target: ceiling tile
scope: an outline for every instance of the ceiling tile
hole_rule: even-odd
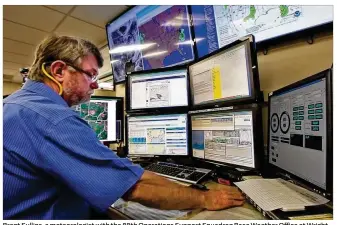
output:
[[[29,64],[19,63],[9,62],[4,60],[3,63],[3,68],[6,69],[11,69],[19,71],[20,68],[24,67],[28,67],[30,66]]]
[[[71,17],[67,17],[64,21],[57,29],[55,32],[56,33],[60,35],[66,35],[75,36],[87,39],[91,41],[95,44],[97,45],[101,43],[106,40],[106,34],[105,29],[95,26],[79,20]]]
[[[66,14],[71,10],[73,6],[71,5],[45,5],[46,7],[56,10],[65,14]]]
[[[27,6],[19,5],[5,5],[3,9],[3,17],[4,19],[19,23],[28,26],[45,31],[50,32],[55,28],[58,23],[62,20],[65,15],[61,13],[51,9],[42,6],[34,5],[25,5]],[[47,20],[49,22],[46,22],[46,18]]]
[[[101,27],[105,29],[105,25],[110,21],[117,16],[122,12],[127,9],[127,6],[123,5],[97,5],[95,6],[87,5],[85,6],[77,6],[73,12],[72,11],[71,16],[78,18],[84,21],[86,21]]]
[[[33,61],[33,55],[27,56],[20,55],[15,53],[4,52],[3,55],[4,60],[7,61],[16,63],[31,64]]]
[[[19,41],[30,44],[36,45],[40,43],[48,34],[48,33],[31,28],[21,25],[8,21],[4,20],[3,23],[3,37]]]
[[[36,47],[32,45],[25,44],[21,42],[11,40],[7,39],[3,39],[3,50],[7,52],[17,53],[23,55],[27,55],[32,56],[34,53]]]

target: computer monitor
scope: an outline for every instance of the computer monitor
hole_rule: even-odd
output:
[[[229,45],[189,65],[190,82],[193,108],[204,108],[226,106],[241,103],[251,103],[256,102],[257,98],[260,93],[258,72],[257,59],[255,48],[254,36],[248,36]]]
[[[107,142],[114,143],[123,140],[123,98],[115,97],[92,96],[89,102],[78,105],[74,107],[74,110],[78,112],[81,118],[88,122],[88,123],[94,130],[99,140],[103,142]]]
[[[185,114],[141,115],[128,115],[126,128],[128,155],[131,156],[141,156],[145,157],[158,155],[161,156],[188,156],[188,120],[186,112]]]
[[[303,5],[191,5],[191,12],[195,37],[197,41],[196,45],[198,57],[206,55],[228,44],[245,35],[252,34],[256,37],[256,41],[261,43],[273,39],[280,43],[280,37],[289,37],[291,33],[297,33],[305,31],[305,33],[325,24],[333,22],[333,6]]]
[[[317,74],[280,89],[269,94],[269,127],[268,142],[269,164],[279,169],[283,173],[292,178],[326,193],[328,192],[332,193],[332,125],[332,70],[326,70]]]
[[[173,109],[175,108],[188,107],[188,86],[187,71],[186,67],[174,67],[172,68],[160,69],[149,71],[134,72],[127,76],[126,99],[127,97],[127,110],[137,110],[148,111],[160,108]]]
[[[112,69],[115,83],[120,83],[125,81],[125,77],[128,72],[147,70],[185,64],[190,61],[194,60],[193,42],[191,32],[191,26],[188,11],[188,7],[184,5],[140,5],[131,8],[106,25],[106,30]]]
[[[214,164],[223,165],[236,168],[244,168],[252,170],[259,170],[263,157],[263,138],[261,114],[261,108],[256,104],[251,105],[221,108],[210,110],[205,110],[191,111],[192,143],[193,155],[196,159],[200,159]]]

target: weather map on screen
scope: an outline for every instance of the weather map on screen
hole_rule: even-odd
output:
[[[187,6],[178,5],[176,6],[136,6],[111,23],[107,25],[108,40],[114,77],[116,82],[121,82],[125,80],[125,74],[129,72],[167,67],[185,63],[194,59],[193,45],[190,28]]]
[[[312,6],[290,5],[192,5],[192,14],[193,22],[197,43],[198,58],[206,55],[240,38],[249,34],[253,34],[258,42],[319,25],[333,21],[333,6]]]
[[[114,141],[119,138],[119,134],[117,134],[116,123],[117,125],[116,116],[116,108],[117,100],[109,100],[99,99],[97,100],[91,99],[90,102],[83,103],[72,107],[79,114],[82,119],[86,121],[95,132],[98,139],[102,141]]]

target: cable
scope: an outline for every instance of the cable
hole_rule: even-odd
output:
[[[45,63],[43,63],[42,66],[42,70],[45,75],[57,84],[59,88],[59,93],[57,94],[62,95],[63,91],[63,89],[60,83],[54,78],[49,74],[47,72],[45,69]]]

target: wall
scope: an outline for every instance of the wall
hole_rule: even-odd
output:
[[[7,82],[4,81],[3,84],[3,95],[7,95],[11,94],[16,91],[20,89],[21,88],[21,84],[17,83]]]
[[[331,67],[333,60],[333,37],[332,33],[328,33],[314,39],[314,44],[310,45],[304,40],[298,40],[278,46],[278,47],[270,49],[267,55],[265,55],[261,52],[258,53],[258,61],[261,91],[263,89],[266,102],[268,99],[268,93],[272,91],[297,81],[314,74]],[[267,113],[268,115],[267,107],[263,107],[263,119],[264,139],[265,145],[267,142],[267,132],[268,122]],[[121,84],[116,86],[116,96],[121,97],[125,97],[125,84]]]
[[[116,96],[116,92],[115,91],[105,90],[101,90],[97,89],[95,90],[93,95],[96,96],[105,96],[114,97]]]
[[[258,60],[261,90],[264,90],[265,101],[268,101],[268,93],[307,77],[315,74],[326,69],[330,68],[333,62],[333,34],[326,34],[314,40],[314,44],[310,45],[304,40],[297,41],[271,50],[265,56],[261,51],[258,55]],[[268,107],[263,107],[263,121],[264,143],[267,144],[268,114]]]

